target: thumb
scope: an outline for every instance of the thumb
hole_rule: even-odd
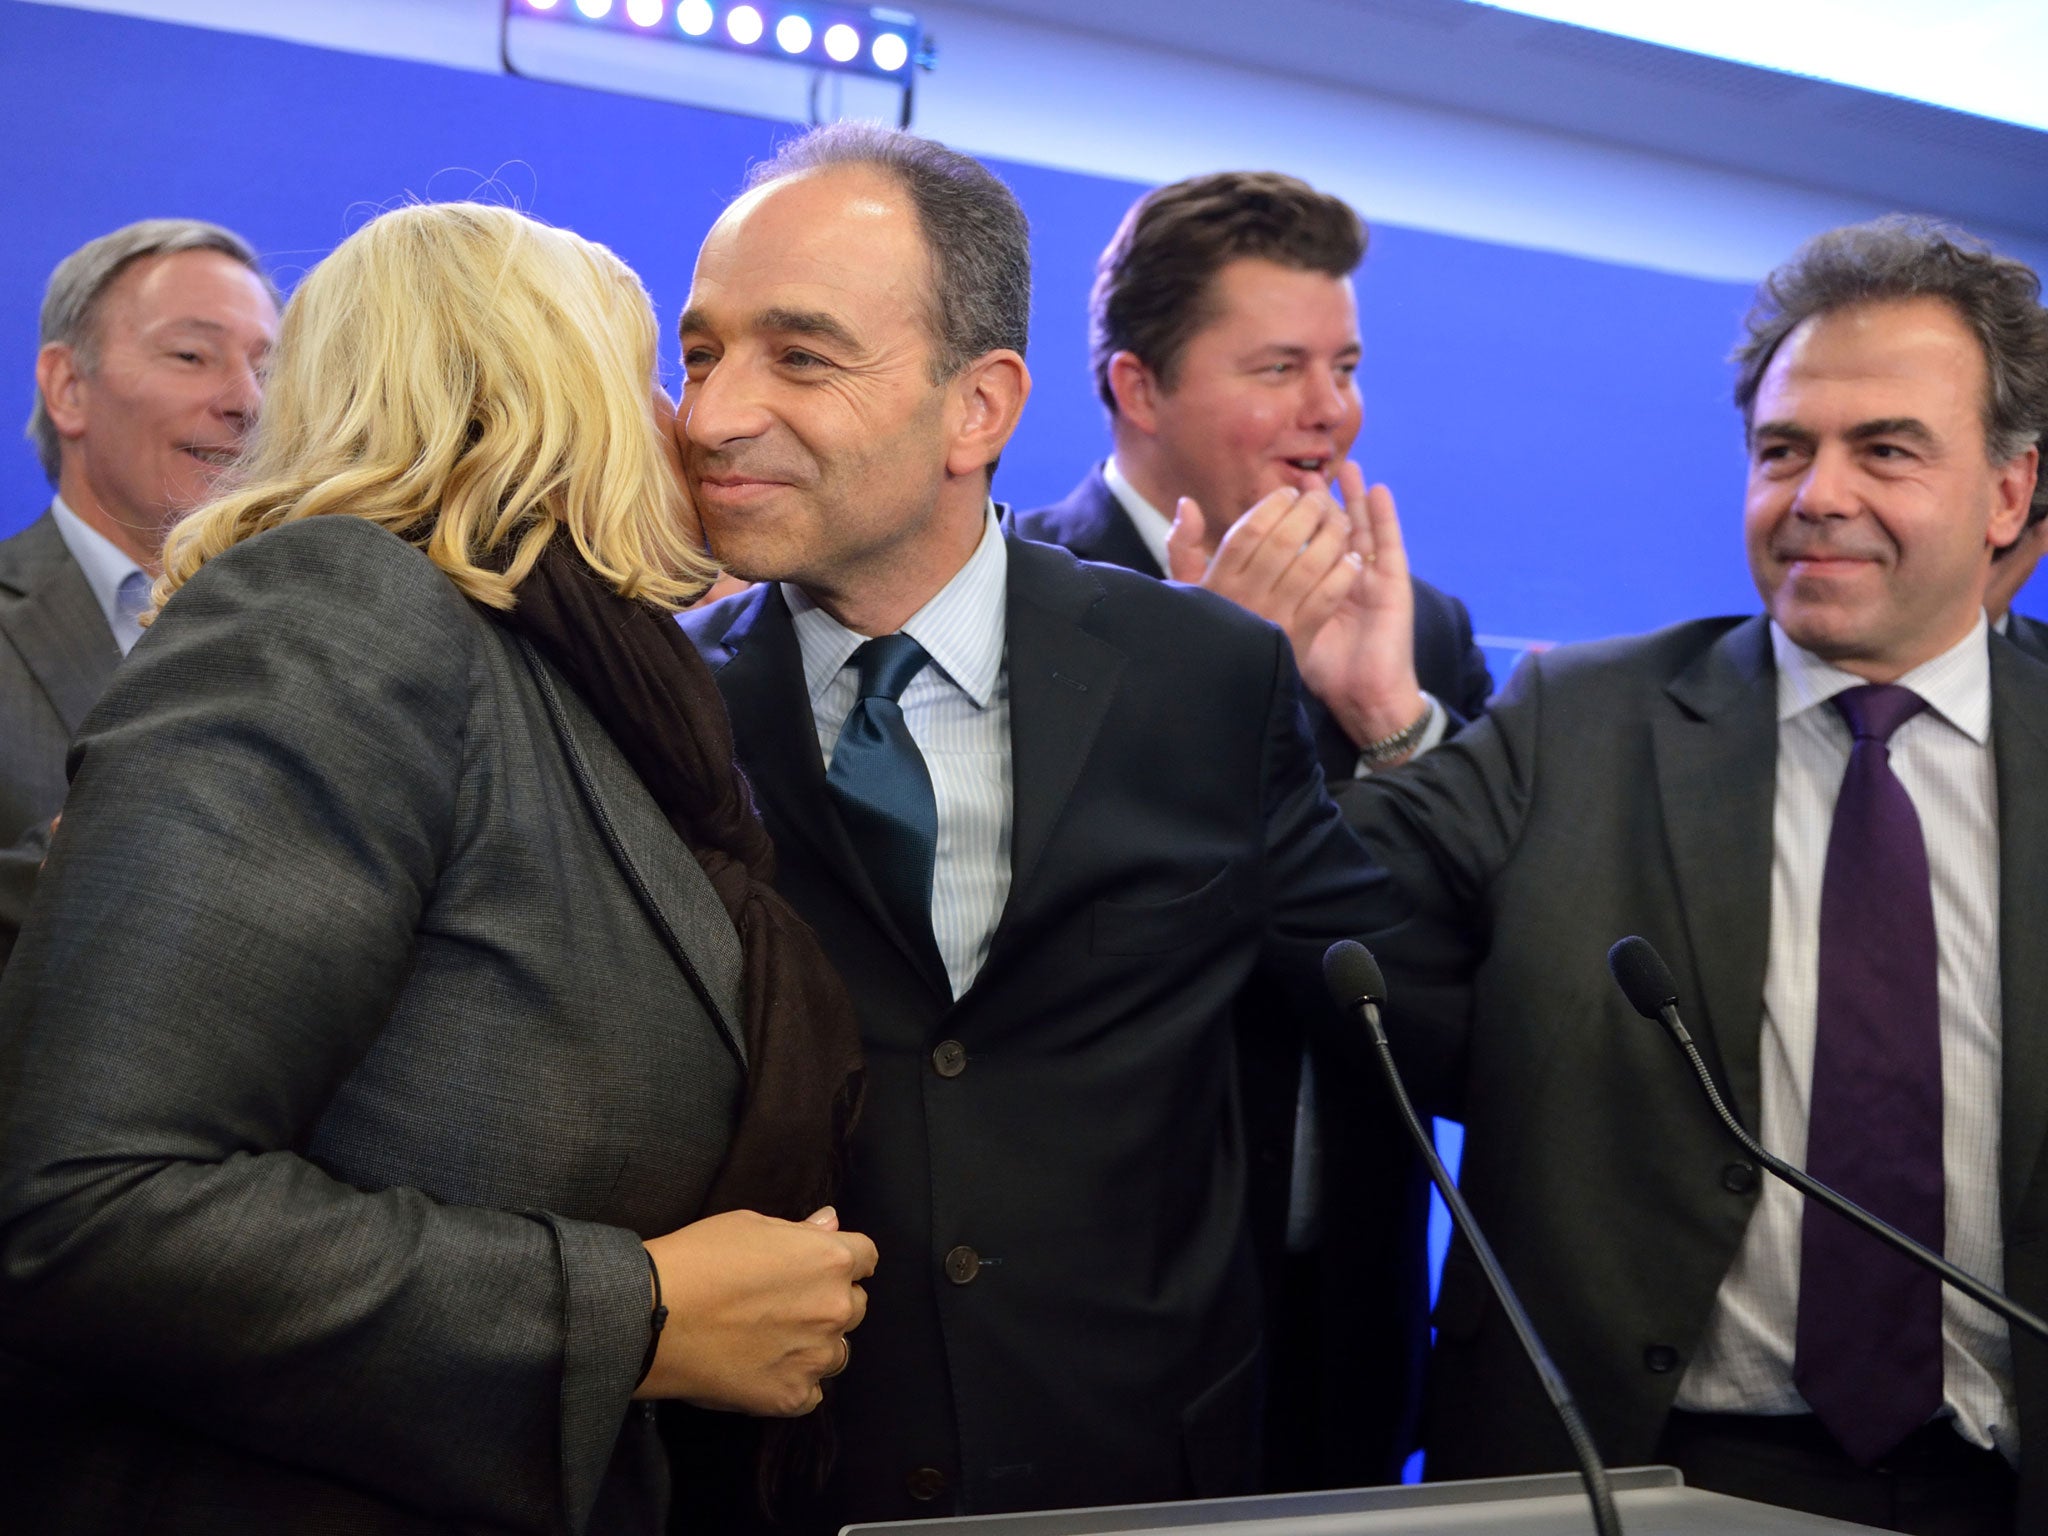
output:
[[[1168,575],[1172,580],[1199,585],[1207,572],[1208,561],[1203,551],[1206,523],[1201,508],[1191,497],[1177,499],[1175,512],[1167,537]]]
[[[806,1224],[814,1225],[828,1231],[839,1231],[839,1222],[835,1207],[827,1205],[814,1212],[805,1219]]]

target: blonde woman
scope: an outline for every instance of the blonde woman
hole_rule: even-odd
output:
[[[710,582],[669,458],[647,296],[610,252],[501,208],[459,204],[400,208],[365,226],[306,278],[286,311],[262,425],[234,492],[183,522],[168,545],[159,617],[80,736],[71,794],[36,904],[0,990],[0,1499],[8,1532],[658,1532],[668,1481],[647,1398],[784,1416],[806,1411],[847,1356],[875,1252],[821,1203],[859,1078],[853,1018],[811,935],[766,888],[767,844],[737,779],[716,690],[667,615]]]

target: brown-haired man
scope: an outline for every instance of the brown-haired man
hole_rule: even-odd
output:
[[[1996,1535],[2048,1529],[2048,1351],[1762,1173],[1733,1146],[1663,1033],[1637,1018],[1604,973],[1605,949],[1625,933],[1646,935],[1671,965],[1687,1025],[1736,1112],[1765,1143],[2036,1311],[2048,1303],[2048,949],[2048,808],[2035,790],[2048,742],[2048,666],[1988,629],[1984,602],[2002,551],[2048,509],[2038,470],[2048,414],[2048,319],[2034,272],[1938,225],[1892,218],[1823,234],[1765,281],[1737,357],[1749,466],[1742,530],[1764,615],[1693,620],[1648,635],[1562,647],[1526,661],[1483,719],[1402,771],[1339,787],[1347,815],[1423,915],[1379,942],[1399,1043],[1454,1053],[1451,1075],[1469,1127],[1461,1182],[1611,1463],[1675,1463],[1691,1484],[1890,1530]],[[1441,1287],[1429,1401],[1431,1469],[1453,1478],[1568,1468],[1571,1452],[1468,1251],[1455,1244]]]
[[[1377,612],[1358,600],[1352,536],[1367,520],[1367,497],[1391,501],[1344,462],[1361,427],[1359,326],[1351,276],[1365,255],[1369,231],[1350,205],[1289,175],[1241,171],[1201,175],[1154,190],[1132,206],[1100,258],[1091,303],[1091,346],[1097,391],[1109,415],[1114,449],[1063,502],[1018,515],[1018,532],[1094,560],[1200,584],[1277,623],[1293,641],[1310,695],[1305,701],[1326,778],[1340,783],[1483,711],[1492,684],[1463,603],[1421,580],[1382,587],[1403,611]],[[1423,1179],[1392,1112],[1359,1115],[1357,1093],[1378,1104],[1377,1085],[1341,1084],[1341,1107],[1304,1075],[1298,1030],[1290,1047],[1269,999],[1256,990],[1241,1003],[1238,1036],[1253,1173],[1251,1211],[1269,1297],[1268,1479],[1274,1488],[1349,1486],[1397,1478],[1409,1437],[1426,1331]]]

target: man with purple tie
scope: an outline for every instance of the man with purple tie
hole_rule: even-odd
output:
[[[2048,318],[2034,273],[1948,228],[1896,217],[1821,235],[1763,284],[1737,357],[1750,460],[1744,537],[1764,616],[1694,621],[1646,636],[1561,648],[1526,663],[1484,720],[1401,770],[1340,788],[1348,818],[1428,916],[1381,941],[1402,1042],[1467,1119],[1464,1186],[1612,1462],[1675,1462],[1691,1484],[1902,1532],[2048,1530],[2048,1457],[2025,1444],[2048,1433],[2048,1352],[1760,1172],[1725,1138],[1683,1065],[1608,983],[1601,960],[1615,938],[1641,932],[1671,961],[1687,1022],[1737,1112],[1765,1144],[2032,1308],[2048,1303],[2048,945],[2048,810],[2035,786],[2048,746],[2048,667],[1989,629],[1983,609],[1996,555],[2048,510],[2037,472],[2048,411]],[[1568,1447],[1461,1245],[1441,1282],[1427,1441],[1434,1476],[1475,1476],[1570,1466]]]

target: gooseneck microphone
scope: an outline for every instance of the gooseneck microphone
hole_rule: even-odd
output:
[[[1607,954],[1610,971],[1631,1006],[1645,1019],[1661,1024],[1688,1060],[1717,1116],[1734,1139],[1769,1172],[1938,1275],[1944,1282],[2037,1338],[2048,1342],[2048,1323],[1803,1171],[1766,1150],[1737,1120],[1727,1106],[1677,1008],[1678,990],[1668,967],[1648,940],[1630,935],[1616,942]]]
[[[1323,967],[1326,988],[1339,1007],[1360,1017],[1370,1034],[1379,1064],[1405,1124],[1460,1232],[1464,1235],[1553,1406],[1576,1455],[1599,1536],[1620,1536],[1622,1527],[1615,1507],[1607,1472],[1564,1379],[1545,1348],[1476,1221],[1422,1127],[1403,1084],[1380,1019],[1379,1006],[1386,992],[1383,976],[1371,953],[1361,943],[1341,939],[1325,952]]]

